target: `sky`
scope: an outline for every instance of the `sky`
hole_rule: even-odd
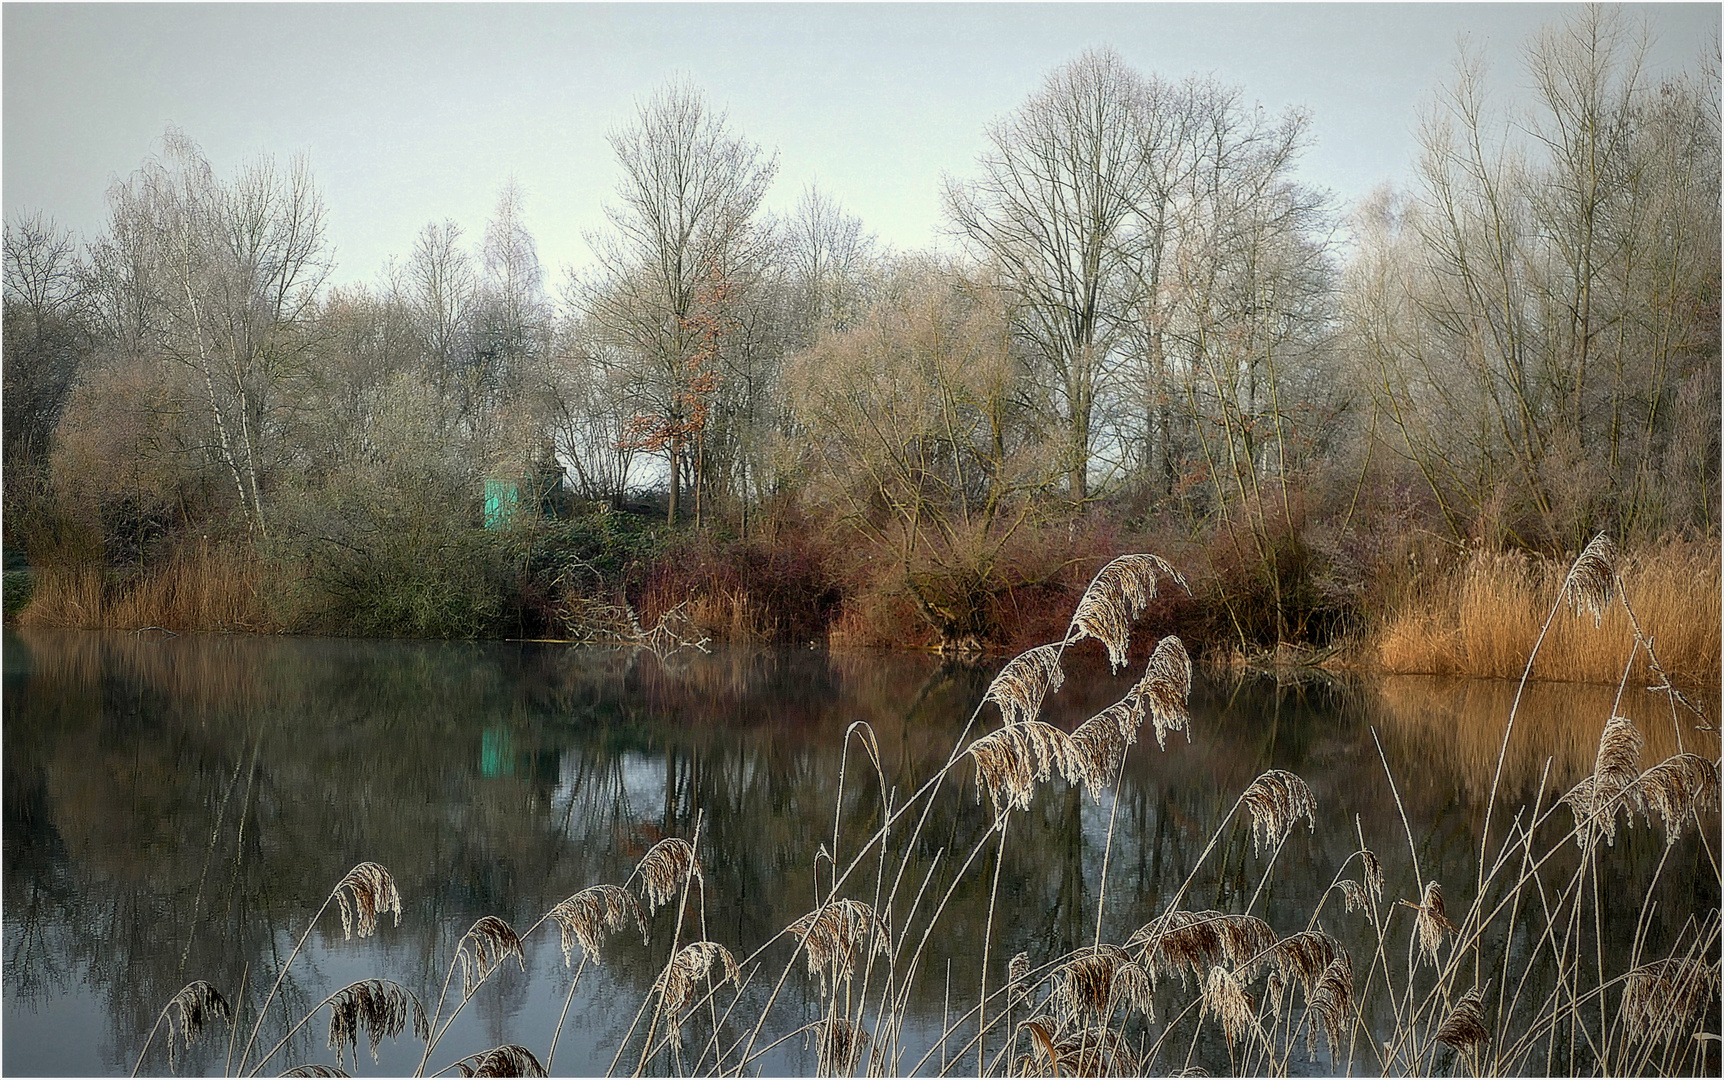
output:
[[[619,173],[605,136],[630,122],[638,104],[671,77],[689,77],[736,132],[779,154],[780,171],[765,206],[786,214],[809,183],[832,195],[885,244],[900,250],[952,245],[939,207],[943,178],[973,176],[989,124],[1016,109],[1055,67],[1094,46],[1113,47],[1137,70],[1167,78],[1212,74],[1274,113],[1294,105],[1310,112],[1312,140],[1298,175],[1346,207],[1384,182],[1409,182],[1419,108],[1452,73],[1460,34],[1484,50],[1497,98],[1506,105],[1528,93],[1520,52],[1539,28],[1574,10],[1569,4],[376,4],[6,4],[0,11],[0,199],[7,219],[39,210],[88,238],[104,226],[106,190],[157,150],[165,127],[176,124],[201,146],[220,177],[258,155],[307,154],[327,205],[336,282],[373,282],[388,258],[405,256],[425,223],[453,219],[475,247],[503,185],[514,178],[550,285],[591,259],[585,236],[602,229]],[[1631,5],[1652,30],[1651,76],[1695,68],[1720,40],[1718,3]]]

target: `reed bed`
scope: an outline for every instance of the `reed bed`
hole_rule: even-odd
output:
[[[36,571],[34,593],[19,617],[19,626],[64,629],[157,629],[175,632],[277,632],[282,628],[267,605],[263,562],[249,553],[202,544],[178,549],[164,561],[137,572],[124,574],[98,566],[45,567]]]
[[[1719,760],[1692,752],[1711,725],[1673,681],[1659,688],[1670,718],[1609,712],[1576,775],[1554,780],[1547,766],[1527,798],[1511,808],[1504,768],[1527,735],[1521,690],[1560,619],[1601,624],[1620,608],[1633,631],[1616,660],[1619,702],[1635,658],[1654,649],[1613,548],[1601,537],[1563,575],[1521,666],[1522,681],[1495,729],[1476,736],[1498,746],[1473,880],[1440,880],[1420,872],[1421,846],[1406,824],[1413,888],[1397,897],[1363,835],[1303,924],[1273,925],[1254,910],[1291,835],[1317,828],[1316,795],[1300,775],[1271,768],[1240,790],[1183,881],[1151,920],[1114,942],[1102,938],[1115,822],[1110,810],[1093,939],[1059,955],[1005,954],[993,931],[1011,825],[1053,789],[1107,794],[1127,752],[1168,753],[1167,733],[1185,730],[1191,665],[1178,638],[1162,638],[1133,688],[1071,733],[1040,718],[1064,679],[1064,649],[1083,638],[1099,638],[1116,664],[1127,656],[1134,619],[1157,588],[1184,582],[1152,556],[1112,563],[1095,576],[1063,638],[1018,656],[993,681],[940,768],[908,794],[888,786],[873,728],[860,720],[846,732],[837,806],[847,785],[875,789],[882,812],[866,825],[834,813],[832,833],[809,850],[817,904],[764,942],[724,942],[710,936],[700,816],[688,837],[667,837],[644,854],[625,882],[587,885],[522,932],[489,915],[460,936],[432,1008],[394,984],[354,984],[300,1016],[295,1031],[326,1010],[338,1065],[307,1061],[296,1075],[332,1075],[363,1035],[423,1041],[419,1075],[546,1075],[585,972],[614,934],[651,931],[657,967],[611,1062],[609,1073],[749,1076],[775,1048],[799,1037],[813,1047],[819,1074],[1134,1075],[1191,1072],[1202,1039],[1219,1035],[1232,1073],[1282,1076],[1314,1059],[1330,1074],[1684,1074],[1717,1070],[1720,913],[1715,905],[1651,920],[1658,880],[1673,858],[1691,859],[1718,878]],[[573,975],[562,1018],[545,1051],[517,1044],[436,1052],[454,1019],[507,961],[524,962],[524,940],[553,924]],[[991,882],[979,977],[972,987],[946,986],[947,1009],[932,1040],[908,1024],[912,989],[929,979],[927,947],[960,880]],[[230,1074],[258,1075],[290,1040],[253,1057],[257,1037],[298,951],[280,967],[243,1043],[225,999],[206,983],[193,983],[165,1007],[158,1023],[185,1043],[227,1022]],[[304,933],[337,903],[344,931],[366,936],[401,905],[393,880],[381,866],[363,862],[336,886]],[[1235,846],[1258,882],[1243,910],[1210,910],[1190,902],[1201,875]],[[1650,881],[1623,880],[1612,854],[1625,832],[1646,831],[1666,841]],[[969,834],[925,835],[934,800],[959,797],[987,804]],[[1645,897],[1632,925],[1608,924],[1603,891]],[[1362,921],[1349,945],[1324,927],[1324,919]],[[1392,790],[1396,776],[1379,742],[1379,763]],[[1650,736],[1668,721],[1673,752]],[[938,848],[922,874],[915,852]]]
[[[1385,619],[1367,651],[1376,666],[1386,673],[1444,675],[1509,679],[1518,678],[1539,637],[1545,612],[1562,592],[1569,567],[1522,553],[1480,551],[1433,581]],[[1636,634],[1633,617],[1655,629],[1658,656],[1668,674],[1691,683],[1718,685],[1721,653],[1720,550],[1716,542],[1673,541],[1638,552],[1620,567],[1625,596],[1631,605],[1603,606],[1598,626],[1589,618],[1554,622],[1532,666],[1533,679],[1616,685]],[[1638,651],[1630,682],[1644,684],[1654,678],[1644,651]]]

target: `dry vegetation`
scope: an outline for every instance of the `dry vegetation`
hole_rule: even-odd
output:
[[[175,632],[277,632],[282,626],[266,600],[266,566],[255,554],[205,544],[178,548],[166,560],[126,574],[88,563],[48,566],[37,571],[31,600],[19,617],[19,625],[58,629],[155,628]]]
[[[1543,618],[1562,592],[1568,567],[1521,553],[1480,552],[1436,578],[1387,615],[1368,646],[1365,660],[1387,673],[1518,678],[1540,636]],[[1717,684],[1721,654],[1720,551],[1716,541],[1669,542],[1638,552],[1623,568],[1623,589],[1644,626],[1656,628],[1657,655],[1667,673],[1689,683]],[[1534,679],[1615,684],[1623,677],[1624,658],[1636,653],[1629,681],[1641,685],[1657,681],[1644,652],[1631,649],[1637,632],[1626,606],[1608,607],[1597,627],[1589,617],[1553,621],[1531,669]]]
[[[1492,816],[1499,786],[1491,786],[1473,882],[1447,882],[1473,901],[1450,907],[1441,881],[1424,879],[1409,826],[1417,901],[1386,894],[1383,867],[1362,837],[1303,926],[1273,926],[1251,911],[1198,910],[1190,889],[1223,840],[1248,825],[1261,894],[1292,831],[1316,827],[1315,796],[1301,776],[1272,768],[1243,789],[1163,912],[1118,943],[1100,940],[1114,823],[1110,820],[1093,943],[1061,956],[993,958],[993,920],[1010,826],[1058,776],[1098,793],[1118,781],[1120,761],[1150,721],[1160,737],[1183,726],[1190,667],[1177,638],[1164,638],[1127,696],[1069,734],[1038,719],[1046,696],[1060,686],[1064,646],[1088,634],[1125,656],[1134,618],[1161,577],[1179,582],[1162,560],[1129,555],[1096,574],[1064,636],[1005,665],[935,776],[901,801],[881,790],[890,811],[873,834],[845,834],[843,819],[808,857],[820,882],[821,903],[751,951],[707,938],[701,826],[655,845],[624,883],[594,885],[568,898],[523,933],[488,915],[462,936],[431,1010],[396,985],[370,981],[345,988],[300,1017],[296,1029],[329,1007],[330,1043],[341,1060],[363,1030],[372,1041],[413,1033],[425,1046],[419,1069],[474,1075],[545,1075],[587,967],[611,935],[635,931],[661,906],[676,915],[662,963],[607,1071],[746,1076],[772,1048],[801,1035],[815,1044],[821,1074],[1137,1075],[1190,1069],[1198,1042],[1176,1032],[1218,1030],[1234,1073],[1286,1075],[1296,1055],[1324,1046],[1332,1073],[1692,1073],[1716,1068],[1716,1039],[1708,1039],[1720,977],[1718,908],[1688,911],[1673,935],[1653,933],[1646,908],[1671,857],[1694,858],[1718,877],[1719,762],[1680,749],[1701,725],[1675,686],[1664,688],[1676,751],[1653,761],[1637,721],[1612,717],[1591,756],[1592,770],[1565,792],[1539,789],[1530,804]],[[508,1043],[442,1064],[432,1058],[444,1031],[505,960],[522,960],[522,942],[550,922],[560,927],[565,964],[582,951],[559,1026],[545,1051]],[[971,874],[993,877],[979,986],[961,989],[931,1044],[906,1029],[910,992],[957,881]],[[905,876],[934,797],[974,776],[975,798],[990,800],[994,813],[942,854],[961,866],[945,890]],[[1561,602],[1583,610],[1559,615],[1592,630],[1593,610],[1636,618],[1610,544],[1599,537],[1563,577]],[[323,904],[340,903],[343,928],[365,935],[400,901],[388,872],[369,862],[356,867]],[[232,1011],[212,986],[194,982],[164,1008],[159,1022],[187,1042]],[[1613,877],[1612,848],[1622,830],[1659,830],[1668,844],[1651,882]],[[845,736],[856,785],[885,784],[872,727],[859,720]],[[1646,896],[1637,926],[1603,926],[1602,882]],[[256,1075],[286,1042],[254,1058],[250,1049],[292,962],[281,967],[231,1071]],[[1322,918],[1364,920],[1369,948],[1355,953],[1323,929]],[[818,1016],[780,1001],[804,961]],[[1515,742],[1518,693],[1496,749],[1497,780]],[[970,733],[997,706],[1002,726],[971,740]],[[1608,963],[1603,937],[1631,942]],[[767,951],[784,943],[795,948],[782,967]],[[327,1064],[311,1063],[294,1075],[332,1075]],[[1651,637],[1636,634],[1626,652],[1649,650]]]

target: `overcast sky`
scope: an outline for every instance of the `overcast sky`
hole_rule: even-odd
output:
[[[582,232],[600,228],[617,176],[605,133],[630,121],[636,103],[672,75],[687,74],[739,132],[780,154],[781,169],[767,206],[788,211],[806,183],[819,182],[885,242],[904,250],[939,240],[941,175],[970,176],[989,122],[1017,107],[1052,68],[1093,46],[1111,46],[1139,70],[1173,78],[1212,73],[1274,112],[1294,104],[1310,110],[1314,140],[1300,174],[1344,203],[1410,173],[1417,108],[1449,76],[1462,32],[1484,47],[1501,94],[1524,93],[1520,49],[1541,24],[1561,19],[1570,5],[1254,4],[838,4],[510,5],[4,4],[3,15],[3,200],[6,216],[41,209],[88,237],[102,227],[107,185],[137,168],[172,123],[196,140],[222,176],[253,154],[307,152],[328,206],[337,281],[372,281],[388,256],[405,254],[426,221],[454,218],[476,243],[504,181],[516,176],[550,285],[590,257]],[[1649,64],[1654,75],[1696,66],[1720,39],[1719,4],[1636,4],[1656,37]]]

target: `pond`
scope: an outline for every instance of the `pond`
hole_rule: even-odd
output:
[[[695,840],[702,869],[678,924],[679,897],[605,941],[600,962],[566,966],[556,924],[544,923],[474,994],[429,1058],[427,1073],[499,1044],[522,1044],[543,1061],[556,1034],[555,1073],[635,1072],[652,1014],[638,1015],[675,942],[704,936],[750,962],[689,1019],[681,1048],[653,1054],[643,1072],[711,1071],[715,1046],[750,1072],[815,1074],[819,1046],[808,1030],[829,1000],[781,931],[813,909],[883,820],[946,763],[1001,661],[959,665],[923,655],[777,650],[672,655],[523,643],[420,643],[8,631],[4,651],[4,1071],[11,1075],[126,1075],[165,1005],[188,982],[205,979],[241,1009],[237,1040],[219,1023],[169,1061],[163,1026],[140,1071],[221,1074],[241,1054],[270,985],[337,881],[362,860],[388,868],[402,897],[399,923],[385,915],[374,937],[346,939],[334,904],[315,925],[264,1018],[246,1068],[328,995],[357,979],[392,978],[433,1009],[443,992],[461,935],[485,915],[525,932],[560,901],[595,883],[624,883],[642,856],[667,836]],[[1348,1038],[1355,1072],[1384,1070],[1374,1048],[1395,1025],[1393,1001],[1364,991],[1376,946],[1369,913],[1347,911],[1334,880],[1360,877],[1360,841],[1382,861],[1389,977],[1404,981],[1413,956],[1411,904],[1437,879],[1457,921],[1476,891],[1481,825],[1516,684],[1405,679],[1363,682],[1234,678],[1198,669],[1188,734],[1172,732],[1162,750],[1148,726],[1100,798],[1056,776],[1040,784],[1028,809],[1012,814],[1003,849],[967,762],[895,825],[884,869],[875,846],[839,891],[892,912],[892,933],[909,940],[892,971],[901,1029],[887,1039],[871,1003],[862,1021],[898,1054],[880,1067],[900,1072],[976,1071],[974,1008],[986,963],[991,995],[1020,951],[1035,968],[1094,942],[1105,862],[1100,940],[1119,943],[1171,905],[1259,915],[1281,936],[1320,926],[1353,956],[1363,1023]],[[1607,971],[1678,950],[1719,907],[1715,844],[1693,829],[1668,849],[1663,830],[1637,820],[1599,854],[1597,899],[1599,959]],[[1613,711],[1636,719],[1646,741],[1641,768],[1677,752],[1668,700],[1631,687],[1529,686],[1499,783],[1498,808],[1551,800],[1591,771],[1601,731]],[[1133,1039],[1161,1040],[1153,1071],[1254,1069],[1180,974],[1155,982],[1156,1019],[1134,1021]],[[1139,659],[1115,675],[1093,641],[1065,655],[1067,679],[1042,716],[1065,731],[1120,699],[1143,671]],[[1315,814],[1261,851],[1239,797],[1268,768],[1296,773],[1315,797]],[[426,1048],[409,1033],[344,1058],[354,1074],[411,1074]],[[325,1008],[262,1067],[266,1076],[309,1062],[334,1063]],[[1517,909],[1479,980],[1512,978],[1542,926]],[[1012,1023],[1043,996],[1036,973],[1023,996],[990,999],[989,1011],[1019,1010],[983,1039],[992,1069]],[[1285,1069],[1321,1075],[1346,1066],[1321,1037],[1308,1055],[1301,1035]],[[878,1000],[883,974],[860,963],[847,993]],[[1717,759],[1716,733],[1687,722],[1684,748]],[[1552,1043],[1523,1068],[1564,1067],[1573,1048]],[[1716,1042],[1685,1058],[1685,1069],[1718,1071]],[[1567,882],[1577,858],[1558,854],[1549,870]],[[1454,1051],[1438,1047],[1426,1065],[1454,1067]],[[989,704],[967,738],[999,724]],[[1033,1033],[1020,1026],[1014,1052],[1033,1053]],[[1566,808],[1550,817],[1558,836],[1574,824]],[[442,1016],[461,996],[457,974]]]

